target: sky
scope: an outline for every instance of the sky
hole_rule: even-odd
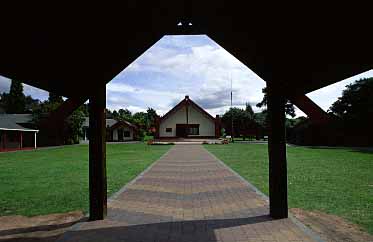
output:
[[[107,107],[112,110],[117,110],[121,108],[126,108],[133,112],[145,111],[149,107],[154,108],[160,116],[164,114],[187,95],[212,115],[223,114],[230,106],[231,79],[233,94],[233,106],[243,108],[248,102],[256,112],[261,110],[254,106],[263,99],[262,88],[266,86],[264,81],[246,66],[208,37],[204,35],[190,35],[178,36],[165,36],[114,78],[107,86]],[[307,94],[310,98],[325,110],[340,96],[346,85],[361,78],[373,76],[373,70],[359,75]],[[49,93],[24,84],[24,91],[26,95],[30,95],[41,100],[47,99]],[[0,76],[0,92],[9,92],[10,80]],[[297,110],[297,116],[304,115],[301,111]]]

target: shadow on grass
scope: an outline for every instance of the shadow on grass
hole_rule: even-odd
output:
[[[219,241],[214,230],[218,229],[227,228],[243,225],[253,224],[270,221],[273,219],[267,215],[261,215],[247,218],[227,219],[200,220],[167,222],[159,223],[110,227],[90,229],[86,229],[74,231],[69,231],[64,234],[57,240],[56,235],[40,238],[31,236],[20,238],[11,238],[0,241],[14,242],[22,241],[26,242],[57,241],[63,242],[72,241],[88,241],[92,242],[97,241],[125,241],[130,242],[141,241],[143,242],[152,241]],[[2,231],[2,234],[8,234],[13,231]],[[91,223],[101,223],[99,221]]]
[[[351,152],[358,152],[362,153],[373,154],[373,147],[351,147],[343,146],[345,147],[337,146],[303,146],[291,145],[294,147],[301,147],[313,149],[320,149],[337,150],[343,150]]]
[[[88,218],[82,218],[82,219],[72,222],[58,224],[48,225],[33,226],[31,227],[20,228],[5,230],[1,230],[0,228],[0,236],[3,236],[21,234],[26,233],[30,233],[42,231],[50,231],[65,228],[69,227],[76,223],[88,221]],[[1,237],[0,237],[0,241],[1,241]]]

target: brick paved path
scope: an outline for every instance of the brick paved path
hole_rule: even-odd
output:
[[[176,145],[141,176],[129,185],[117,196],[109,202],[108,215],[107,220],[83,223],[73,231],[69,232],[61,241],[157,241],[164,242],[173,241],[177,242],[212,241],[314,241],[290,219],[272,220],[268,215],[268,203],[243,181],[203,148],[199,145]]]

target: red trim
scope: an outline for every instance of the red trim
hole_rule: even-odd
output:
[[[24,148],[19,149],[21,148],[6,148],[0,149],[0,152],[9,152],[16,151],[29,150],[33,150],[36,148],[32,147],[22,147]]]

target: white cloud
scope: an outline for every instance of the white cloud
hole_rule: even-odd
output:
[[[346,90],[346,86],[362,78],[364,78],[373,77],[373,70],[370,70],[363,73],[354,76],[333,84],[320,89],[314,91],[307,94],[307,96],[311,99],[317,104],[324,110],[327,111],[330,107],[338,98],[342,96],[342,93],[345,88]]]
[[[6,92],[10,92],[9,91],[11,80],[7,78],[0,75],[0,93]]]
[[[124,95],[130,95],[135,93],[143,99],[142,102],[149,106],[155,106],[159,113],[164,113],[185,96],[188,95],[203,106],[213,115],[222,113],[229,108],[230,102],[230,80],[232,77],[233,87],[233,97],[235,106],[242,106],[247,102],[253,104],[254,110],[258,110],[254,105],[262,100],[263,95],[261,89],[265,86],[265,82],[254,73],[226,51],[205,37],[209,41],[186,49],[184,45],[182,50],[176,48],[164,47],[162,40],[151,48],[134,63],[129,66],[123,73],[118,75],[108,86],[109,91],[108,96],[113,92],[120,92]],[[136,77],[139,81],[143,77],[144,73],[161,74],[160,83],[158,86],[153,83],[142,83],[141,90],[136,87]],[[131,74],[132,80],[130,84],[129,78],[124,75]]]

